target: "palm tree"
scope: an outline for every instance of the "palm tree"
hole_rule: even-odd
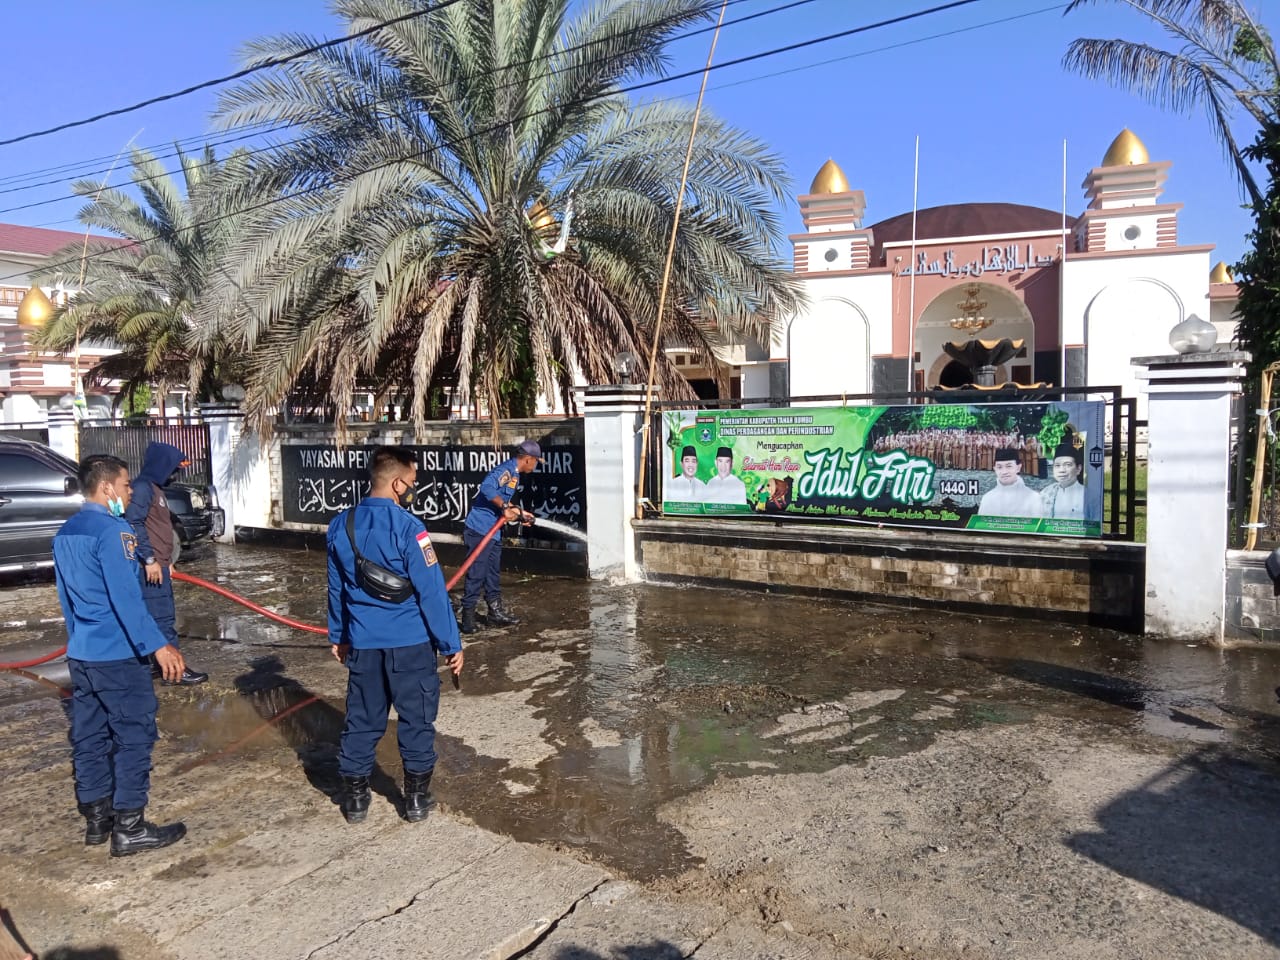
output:
[[[1103,2],[1129,6],[1165,32],[1178,46],[1170,51],[1150,44],[1120,39],[1077,39],[1071,43],[1063,61],[1067,69],[1129,89],[1158,106],[1178,111],[1204,108],[1215,136],[1222,142],[1251,205],[1258,206],[1264,196],[1249,165],[1248,151],[1234,129],[1237,109],[1242,109],[1262,130],[1280,118],[1280,63],[1271,39],[1239,0],[1072,0],[1066,13]],[[1253,132],[1243,142],[1253,141]]]
[[[232,203],[251,210],[226,260],[230,266],[204,316],[206,332],[241,343],[250,357],[246,407],[260,425],[299,388],[345,412],[356,386],[411,393],[414,423],[423,424],[431,397],[447,384],[486,405],[494,417],[532,414],[538,396],[564,395],[577,370],[591,382],[609,381],[621,351],[645,355],[655,325],[659,284],[693,112],[687,103],[633,101],[623,88],[664,72],[667,44],[678,31],[706,20],[715,0],[599,0],[573,14],[574,0],[466,0],[265,71],[224,94],[217,115],[221,124],[287,123],[294,135],[224,184]],[[750,136],[704,114],[691,167],[663,328],[665,344],[680,344],[711,367],[717,345],[744,334],[767,344],[774,319],[797,305],[797,287],[774,251],[781,229],[775,209],[788,190],[782,161]],[[335,0],[334,9],[352,32],[431,6],[426,0]],[[246,58],[252,65],[311,46],[313,38],[293,35],[253,43]],[[693,397],[682,376],[664,359],[659,385],[671,397]],[[575,212],[568,237],[562,221],[570,202]]]
[[[76,243],[54,255],[50,266],[37,275],[38,282],[78,285],[78,292],[32,340],[38,348],[69,353],[80,343],[91,342],[117,347],[120,352],[99,361],[87,374],[91,382],[123,381],[125,395],[145,384],[158,383],[162,397],[171,385],[186,383],[194,396],[207,398],[220,376],[233,376],[217,338],[202,338],[199,356],[192,348],[191,337],[196,309],[232,227],[232,218],[216,218],[216,199],[208,188],[220,167],[211,147],[194,156],[178,151],[182,177],[181,185],[150,152],[135,149],[131,156],[131,179],[143,202],[118,188],[104,190],[101,184],[82,180],[72,185],[73,193],[91,200],[79,213],[81,223],[123,238],[91,240],[86,247]]]

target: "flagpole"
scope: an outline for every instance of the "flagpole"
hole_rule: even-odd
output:
[[[908,392],[915,392],[915,314],[916,258],[919,166],[919,147],[920,139],[918,134],[915,140],[915,154],[914,165],[911,251],[909,264],[911,269],[909,293],[908,342]]]
[[[660,287],[646,380],[645,403],[641,430],[642,438],[636,494],[636,519],[644,519],[644,485],[648,452],[654,379],[671,269],[674,257],[677,234],[687,183],[689,169],[709,75],[728,0],[723,0],[711,42],[692,121],[679,188],[677,192],[672,225]]]
[[[1060,355],[1060,388],[1067,387],[1067,355],[1065,305],[1066,299],[1065,292],[1066,280],[1065,269],[1067,257],[1067,188],[1068,167],[1067,165],[1068,151],[1067,141],[1064,137],[1062,148],[1062,202],[1060,271],[1059,282],[1059,323]],[[1064,393],[1063,400],[1067,399]]]

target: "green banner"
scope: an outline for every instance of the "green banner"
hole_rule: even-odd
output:
[[[1100,537],[1103,499],[1103,400],[1046,403],[940,404],[901,406],[857,406],[705,411],[670,411],[664,414],[663,508],[665,513],[690,515],[785,516],[876,524],[1083,537]]]

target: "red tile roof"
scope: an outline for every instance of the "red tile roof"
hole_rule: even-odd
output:
[[[49,256],[73,243],[84,243],[84,232],[67,231],[0,223],[0,253],[18,253],[36,256]],[[98,235],[91,235],[91,239],[98,240],[119,239]],[[127,241],[119,240],[121,244]]]

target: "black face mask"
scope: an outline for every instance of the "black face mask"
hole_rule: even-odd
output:
[[[398,502],[403,508],[407,509],[411,508],[416,499],[416,489],[409,485],[398,497]]]

